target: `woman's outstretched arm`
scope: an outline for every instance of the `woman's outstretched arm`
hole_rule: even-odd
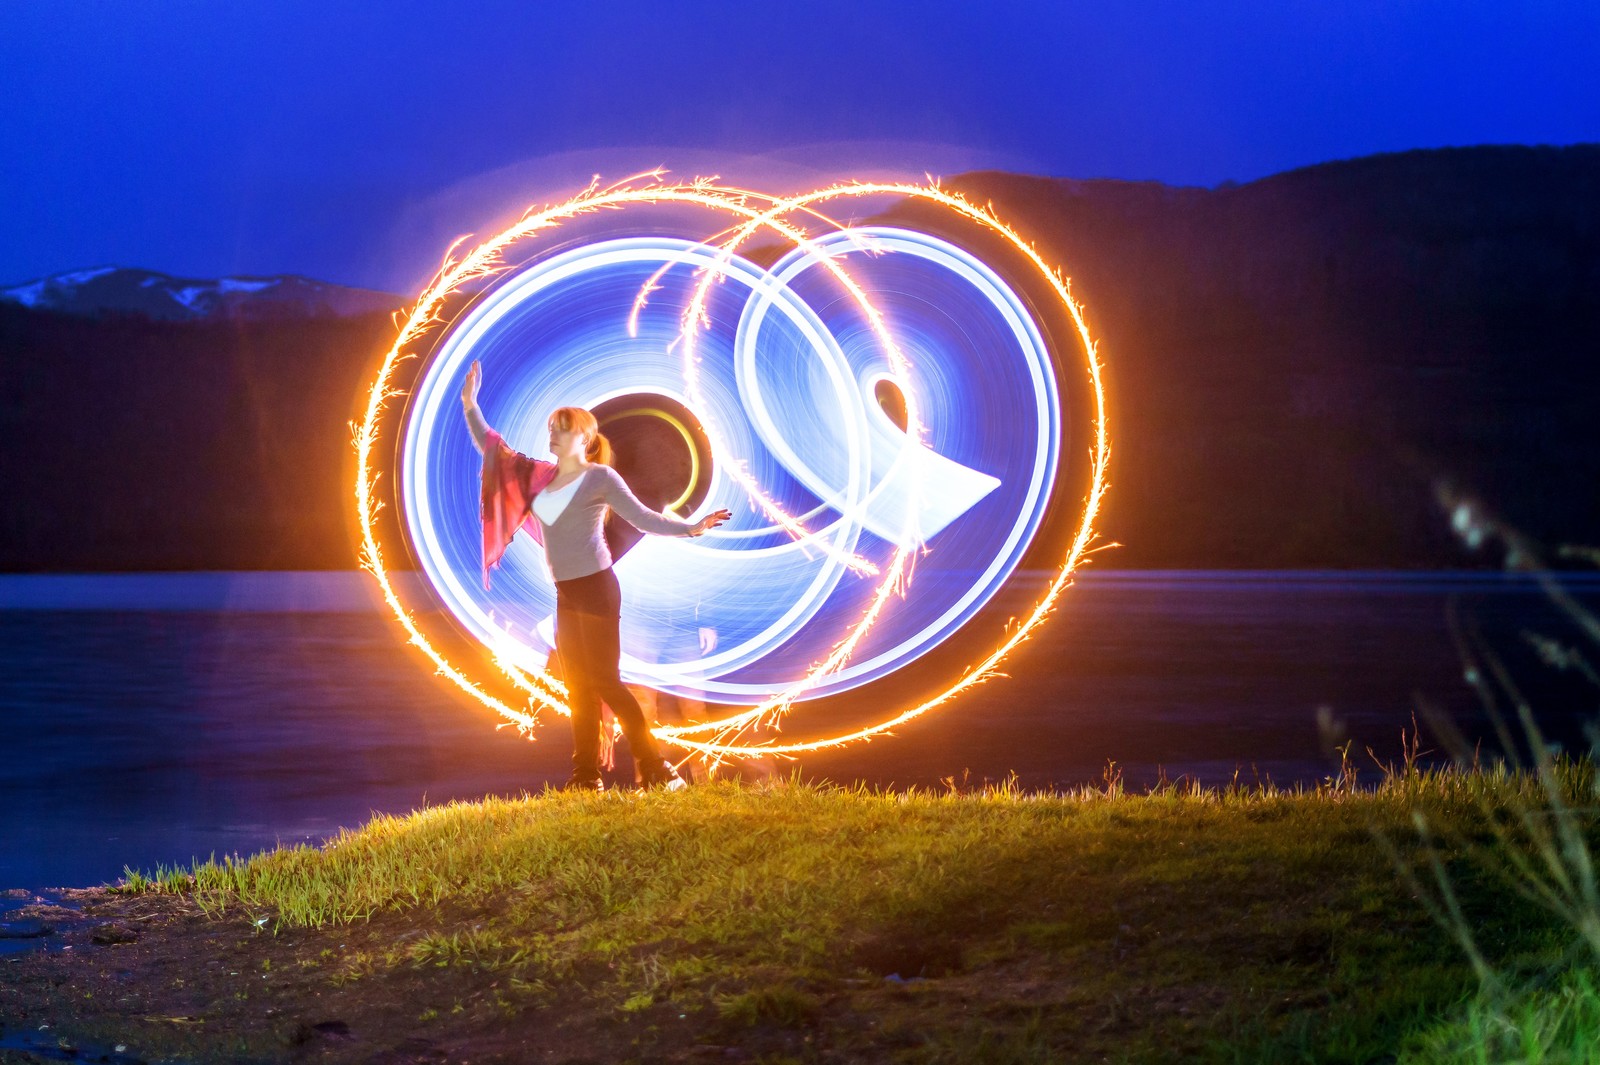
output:
[[[477,395],[481,385],[482,376],[480,363],[475,359],[469,370],[461,393],[466,421],[476,447],[482,453],[487,445],[488,436],[490,429],[477,403]]]
[[[609,466],[602,466],[599,472],[602,496],[607,504],[623,519],[645,533],[670,536],[697,536],[731,518],[731,513],[722,508],[696,522],[687,522],[672,516],[652,511],[636,498],[617,472]]]

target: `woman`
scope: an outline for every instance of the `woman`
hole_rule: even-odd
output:
[[[663,760],[639,705],[620,679],[620,592],[602,530],[608,507],[641,531],[661,535],[699,536],[732,516],[723,508],[691,524],[644,507],[609,464],[611,450],[592,412],[564,406],[550,416],[548,442],[556,463],[534,460],[511,449],[487,423],[477,403],[482,367],[474,360],[461,393],[468,427],[483,457],[482,514],[484,537],[483,581],[488,588],[490,567],[498,562],[519,526],[543,544],[555,584],[557,650],[569,690],[574,740],[573,774],[566,788],[602,791],[599,763],[600,702],[608,704],[627,737],[645,787],[682,784],[670,764]]]

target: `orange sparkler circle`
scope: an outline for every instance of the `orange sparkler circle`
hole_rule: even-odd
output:
[[[787,754],[843,745],[881,735],[945,703],[992,676],[1008,654],[1047,617],[1095,538],[1093,523],[1105,494],[1109,448],[1104,387],[1097,349],[1066,279],[1024,238],[992,212],[933,184],[851,182],[792,197],[776,198],[717,184],[713,179],[668,184],[659,170],[603,188],[597,183],[563,203],[527,212],[519,221],[458,259],[459,240],[449,250],[438,274],[399,323],[399,331],[368,390],[364,414],[352,427],[357,458],[355,493],[362,566],[374,576],[382,596],[411,642],[454,684],[526,734],[537,725],[537,717],[494,696],[449,661],[427,637],[398,598],[376,532],[378,471],[373,466],[373,449],[391,401],[404,395],[393,383],[397,364],[418,355],[412,349],[422,337],[443,323],[442,304],[465,286],[509,269],[502,255],[507,247],[587,212],[654,203],[687,204],[731,213],[745,220],[719,248],[726,258],[757,229],[769,229],[796,245],[810,247],[806,232],[784,219],[796,212],[827,220],[814,205],[840,199],[889,194],[937,205],[995,234],[1031,264],[1067,313],[1082,345],[1093,394],[1091,477],[1080,523],[1047,591],[1008,636],[947,689],[880,722],[844,734],[796,743],[742,742],[737,738],[753,726],[775,720],[801,691],[843,664],[894,592],[902,590],[914,547],[899,545],[862,620],[826,659],[812,667],[800,681],[754,708],[720,721],[653,729],[659,740],[716,759],[730,755]],[[839,265],[823,255],[822,262],[856,298],[897,373],[909,375],[909,369],[882,317]],[[499,665],[533,703],[567,714],[564,685],[542,672],[529,676],[503,659]],[[708,270],[684,316],[685,378],[694,392],[694,345],[705,291],[715,276]],[[811,536],[763,497],[758,486],[742,484],[753,500],[797,540]],[[907,388],[907,436],[919,439],[921,426]],[[876,568],[853,556],[840,560],[864,573]]]

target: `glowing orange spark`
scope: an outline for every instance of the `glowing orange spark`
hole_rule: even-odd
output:
[[[1079,306],[1059,270],[1046,263],[1035,247],[987,209],[937,187],[895,183],[846,183],[796,197],[777,199],[719,185],[712,178],[668,185],[659,169],[602,188],[598,180],[565,203],[527,211],[518,222],[457,260],[461,239],[451,245],[437,274],[405,319],[369,390],[364,416],[353,428],[358,463],[355,490],[357,515],[362,535],[362,566],[374,575],[384,599],[410,639],[454,684],[527,733],[537,724],[537,717],[513,708],[480,688],[432,646],[400,601],[387,572],[375,531],[377,474],[372,465],[372,451],[388,402],[405,394],[391,384],[398,363],[416,356],[408,348],[443,320],[438,315],[444,299],[464,286],[505,270],[504,248],[583,213],[662,201],[688,203],[741,215],[747,219],[721,247],[726,258],[755,231],[767,226],[801,247],[812,244],[804,232],[781,219],[797,210],[825,218],[811,205],[839,198],[888,194],[923,199],[944,207],[1000,235],[1038,269],[1073,320],[1086,353],[1095,406],[1090,488],[1080,526],[1046,593],[1007,639],[947,690],[878,724],[837,736],[790,744],[728,742],[728,738],[773,718],[803,690],[846,662],[891,595],[904,590],[915,537],[905,536],[873,600],[850,635],[794,685],[755,708],[721,721],[653,730],[663,741],[716,758],[738,754],[786,754],[837,746],[882,735],[948,701],[996,673],[999,663],[1047,616],[1094,538],[1093,525],[1105,492],[1110,447],[1105,415],[1106,404],[1098,353]],[[860,305],[902,382],[910,380],[910,368],[881,315],[831,256],[819,256]],[[565,687],[543,670],[531,677],[502,660],[507,676],[536,703],[566,714]],[[726,466],[761,508],[797,539],[830,549],[763,494],[733,460]],[[685,319],[685,376],[694,385],[694,337],[704,321],[704,293],[717,272],[705,271]],[[905,387],[908,439],[921,438],[912,390]],[[860,572],[878,572],[869,561],[844,552],[841,561]],[[760,212],[746,205],[754,198],[770,205]],[[635,306],[634,317],[648,294],[648,284]],[[710,741],[689,738],[709,731]]]

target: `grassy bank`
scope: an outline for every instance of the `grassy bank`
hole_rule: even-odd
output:
[[[1540,778],[1498,770],[1399,771],[1366,788],[1347,775],[1315,790],[1166,788],[1131,796],[1115,785],[1052,797],[997,790],[965,795],[887,794],[788,786],[756,790],[716,785],[665,796],[546,796],[445,806],[376,820],[319,848],[299,847],[128,879],[125,891],[179,893],[215,923],[256,930],[261,951],[288,949],[297,984],[404,1011],[408,1028],[451,1044],[490,1031],[542,1033],[559,1024],[597,1059],[695,1060],[709,1046],[748,1060],[1045,1061],[1370,1061],[1461,1057],[1491,1041],[1474,1024],[1514,1041],[1517,1009],[1552,1029],[1546,1044],[1595,1037],[1595,996],[1580,964],[1581,933],[1528,883],[1548,874],[1550,805],[1592,845],[1593,768],[1565,761]],[[1473,954],[1501,995],[1489,1002]]]

